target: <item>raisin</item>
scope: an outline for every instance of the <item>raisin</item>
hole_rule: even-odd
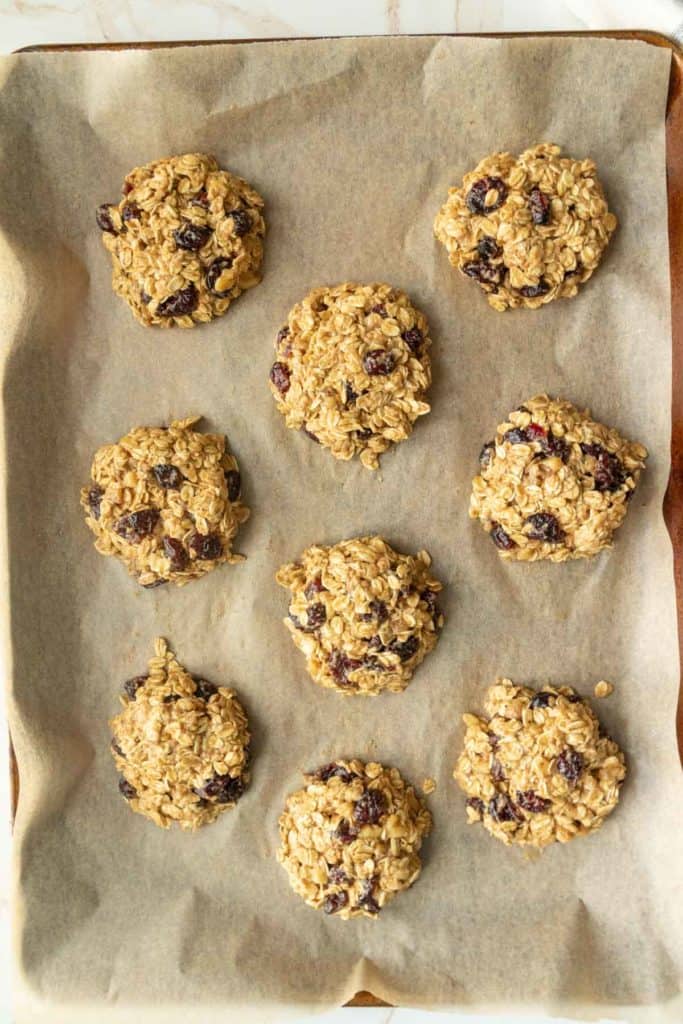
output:
[[[165,535],[163,538],[163,547],[165,556],[169,559],[171,571],[180,572],[186,568],[189,560],[188,554],[184,547],[183,543],[178,539]]]
[[[581,702],[581,697],[574,693],[572,693],[566,698],[569,703],[577,703]]]
[[[278,332],[276,336],[276,348],[289,336],[290,332],[289,326],[285,325]]]
[[[305,427],[301,427],[301,432],[316,444],[320,444],[321,443],[319,439],[313,432],[309,430]]]
[[[358,900],[358,906],[373,914],[378,914],[380,911],[380,907],[374,897],[374,879],[364,879],[361,885]]]
[[[484,815],[484,805],[483,801],[479,798],[475,797],[471,797],[466,801],[466,805],[472,808],[477,811],[480,815]]]
[[[119,791],[126,800],[131,800],[137,797],[137,790],[121,775],[118,785]]]
[[[420,599],[425,602],[431,614],[435,615],[438,611],[437,603],[438,599],[438,592],[427,588],[421,592]]]
[[[188,541],[190,547],[198,560],[213,560],[219,558],[222,552],[222,543],[220,537],[214,533],[210,533],[205,535],[195,531],[190,537]]]
[[[408,346],[413,354],[418,355],[420,352],[423,340],[423,335],[419,328],[413,327],[403,332],[401,336]]]
[[[289,390],[290,384],[290,372],[287,366],[281,362],[275,362],[272,367],[270,373],[270,380],[280,393],[284,394]]]
[[[114,753],[121,757],[126,757],[122,750],[116,738],[113,738],[111,742],[111,748]]]
[[[328,880],[330,884],[337,885],[343,885],[348,884],[350,880],[344,869],[339,865],[328,865]]]
[[[140,299],[143,304],[148,305],[151,301],[151,297],[148,293],[141,289]]]
[[[552,801],[541,797],[531,790],[525,791],[517,791],[516,796],[517,804],[524,810],[534,813],[544,813],[550,808]]]
[[[195,684],[195,692],[194,696],[202,700],[207,701],[218,692],[215,685],[201,678],[192,676]]]
[[[495,443],[492,441],[486,443],[482,448],[479,454],[479,460],[481,468],[486,468],[488,467],[495,452]]]
[[[238,209],[227,212],[226,216],[231,217],[233,221],[233,234],[237,237],[242,237],[250,231],[252,225],[249,213],[246,210]]]
[[[379,652],[383,652],[387,650],[384,644],[383,644],[379,635],[375,635],[368,641],[368,650]]]
[[[503,434],[503,441],[506,441],[512,444],[524,444],[529,443],[529,438],[525,429],[514,427]]]
[[[239,500],[241,492],[241,476],[239,470],[226,470],[224,474],[227,487],[227,496],[229,501],[233,503]]]
[[[548,433],[545,443],[545,448],[549,454],[559,456],[563,462],[567,463],[570,453],[570,446],[562,439],[554,435],[551,430]]]
[[[331,762],[318,769],[315,773],[315,777],[322,782],[326,782],[333,777],[339,777],[345,783],[351,782],[357,775],[351,772],[343,765],[333,762]]]
[[[158,316],[165,317],[175,317],[186,316],[192,313],[198,305],[199,297],[197,290],[194,284],[191,281],[186,287],[172,294],[160,302],[156,311]]]
[[[494,798],[489,801],[487,809],[490,816],[497,822],[514,822],[520,820],[514,805],[507,795],[499,792]]]
[[[602,445],[596,443],[592,444],[582,443],[580,448],[584,454],[591,456],[597,461],[593,473],[595,491],[604,492],[613,492],[619,489],[624,482],[625,476],[623,465],[615,454],[607,451]]]
[[[488,732],[487,736],[489,744],[493,750],[497,750],[500,741],[500,737],[496,734],[491,732]]]
[[[564,533],[559,524],[555,516],[549,513],[543,512],[534,514],[526,519],[526,523],[530,525],[531,529],[527,534],[530,539],[545,541],[551,543],[558,543],[562,541],[564,537]]]
[[[386,621],[389,616],[389,613],[385,601],[374,599],[369,602],[369,612],[359,614],[360,620],[365,622],[376,621],[380,623]]]
[[[116,533],[129,543],[139,543],[146,537],[152,534],[160,516],[159,509],[149,508],[135,511],[121,517],[114,524],[113,528]]]
[[[166,695],[163,699],[163,703],[168,704],[176,702],[181,699],[182,695],[173,693]]]
[[[393,640],[389,645],[389,649],[392,653],[397,654],[401,662],[407,662],[417,653],[419,646],[419,640],[415,635],[411,635],[404,641]]]
[[[354,405],[358,397],[358,393],[354,389],[352,385],[347,381],[344,386],[345,390],[345,405],[348,406]]]
[[[323,585],[320,577],[316,577],[307,583],[304,592],[306,598],[309,602],[314,595],[320,593],[326,589]]]
[[[147,681],[148,677],[147,675],[140,675],[127,680],[123,685],[123,689],[131,701],[136,699],[137,690]]]
[[[212,234],[211,228],[207,226],[197,225],[190,222],[187,222],[179,228],[173,231],[173,235],[177,248],[186,251],[195,252],[201,249],[208,241]]]
[[[387,376],[394,370],[395,364],[395,357],[391,352],[383,349],[373,349],[366,353],[362,361],[365,372],[370,376]]]
[[[122,220],[125,224],[130,221],[139,219],[141,212],[139,207],[133,202],[125,203],[121,211]]]
[[[100,517],[101,508],[100,510],[101,501],[104,491],[99,485],[93,484],[88,491],[87,497],[90,514],[94,519],[98,520]]]
[[[129,194],[133,190],[134,186],[130,181],[126,180],[124,183],[122,190],[122,194],[125,195]]]
[[[529,207],[533,223],[540,225],[544,225],[548,223],[550,215],[550,197],[538,188],[533,188],[529,195]]]
[[[388,314],[385,307],[383,303],[376,303],[368,312],[373,313],[379,314],[378,315],[383,318],[387,318]]]
[[[158,587],[162,586],[168,583],[169,581],[163,578],[161,578],[148,583],[141,584],[144,589],[154,589]]]
[[[504,770],[500,762],[494,757],[491,762],[491,766],[490,770],[493,781],[498,782],[504,782],[506,777],[504,771]]]
[[[483,260],[471,261],[462,266],[462,272],[466,275],[482,283],[496,285],[500,284],[503,272],[502,267],[490,264]]]
[[[373,437],[374,433],[372,429],[368,428],[362,428],[355,431],[354,435],[358,440],[362,441],[366,441]]]
[[[310,633],[315,632],[326,620],[326,609],[324,604],[319,602],[308,605],[306,613],[307,619],[305,626],[296,616],[290,615],[297,628],[303,632]]]
[[[208,195],[205,189],[200,190],[193,198],[189,200],[189,205],[199,207],[204,209],[208,209],[209,205]]]
[[[382,792],[377,789],[367,789],[354,806],[353,815],[355,823],[361,826],[377,824],[386,809],[386,801]]]
[[[205,278],[206,285],[211,292],[218,297],[225,297],[230,295],[231,286],[224,290],[217,290],[216,285],[222,274],[231,268],[233,264],[232,258],[221,257],[213,261],[206,273]]]
[[[358,830],[351,825],[346,819],[342,819],[333,833],[333,838],[345,845],[347,845],[354,841],[358,836]]]
[[[110,207],[108,204],[101,204],[96,211],[96,222],[101,231],[109,232],[113,234],[117,233],[111,218]]]
[[[195,793],[202,798],[215,801],[220,804],[235,803],[242,795],[245,788],[243,780],[239,777],[234,778],[229,775],[214,774],[212,778],[208,780],[199,788],[195,789]]]
[[[499,177],[486,176],[473,183],[466,197],[466,204],[470,212],[474,214],[488,214],[499,208],[504,202],[507,197],[507,186]],[[498,195],[494,203],[487,206],[485,202],[487,193],[492,190],[497,191]]]
[[[529,702],[529,708],[533,709],[540,708],[544,708],[548,706],[551,699],[554,699],[555,695],[546,691],[538,691]]]
[[[492,529],[490,535],[495,545],[502,550],[510,550],[516,547],[516,543],[499,524],[494,522],[492,525]]]
[[[484,236],[479,241],[477,245],[477,250],[481,259],[487,261],[499,257],[502,253],[502,249],[497,243],[495,239],[491,236]]]
[[[337,649],[330,654],[328,660],[328,664],[330,671],[338,685],[343,686],[353,685],[351,681],[348,677],[350,673],[362,667],[362,663],[357,660],[349,658],[345,653]]]
[[[152,471],[159,486],[165,489],[179,489],[185,477],[177,467],[171,464],[159,464],[152,467]]]
[[[527,298],[533,298],[544,295],[550,290],[550,286],[543,280],[541,280],[535,285],[522,286],[518,290],[520,295]]]
[[[326,898],[323,904],[323,910],[326,915],[334,914],[347,905],[348,901],[348,893],[345,891],[340,891],[338,892],[329,894]]]
[[[556,763],[557,771],[572,785],[576,784],[583,771],[583,757],[579,752],[570,747],[566,747],[559,755]]]

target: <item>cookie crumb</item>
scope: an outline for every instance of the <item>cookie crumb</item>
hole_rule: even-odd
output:
[[[421,787],[422,790],[425,795],[429,795],[436,791],[437,785],[435,780],[431,777],[426,777],[423,781]]]
[[[605,698],[610,696],[614,690],[614,685],[608,681],[602,680],[595,685],[594,692],[594,696],[597,698]]]

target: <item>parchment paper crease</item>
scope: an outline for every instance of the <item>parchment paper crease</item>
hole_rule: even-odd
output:
[[[23,784],[16,835],[18,1021],[260,1021],[272,1010],[331,1007],[363,987],[404,1006],[543,1009],[578,1015],[680,1020],[682,795],[674,732],[678,672],[671,549],[660,511],[669,468],[671,380],[664,137],[669,52],[641,43],[587,39],[505,40],[398,38],[274,43],[105,54],[22,55],[0,64],[2,304],[11,659],[10,713]],[[337,463],[305,437],[286,431],[267,387],[273,340],[290,306],[317,283],[388,280],[405,289],[430,317],[434,342],[433,411],[373,476],[356,464]],[[598,712],[629,755],[630,774],[620,806],[600,834],[528,859],[465,824],[463,799],[449,775],[461,741],[460,713],[481,707],[484,689],[499,672],[523,682],[570,682],[588,695],[601,677],[615,681],[616,693]],[[268,230],[264,283],[239,299],[222,320],[190,332],[145,330],[111,292],[109,263],[94,223],[94,207],[117,198],[125,172],[160,155],[204,149],[251,182],[265,198]],[[453,272],[432,236],[432,220],[449,187],[484,155],[549,139],[596,159],[620,225],[604,265],[578,297],[535,312],[492,312],[476,287]],[[508,411],[540,389],[568,397],[650,448],[649,466],[613,552],[575,565],[504,565],[466,507],[479,448]],[[237,540],[248,561],[184,588],[138,589],[119,565],[96,554],[77,503],[95,448],[136,426],[199,412],[209,428],[227,433],[240,462],[252,519]],[[408,551],[426,546],[446,584],[444,635],[404,695],[346,700],[314,687],[281,622],[287,599],[272,580],[275,569],[309,544],[371,531]],[[342,754],[382,759],[416,782],[435,775],[434,824],[421,881],[374,922],[345,923],[313,913],[292,893],[275,859],[277,815],[303,770]],[[106,729],[123,679],[144,670],[156,635],[165,635],[188,669],[237,688],[251,715],[255,737],[253,785],[236,811],[196,836],[163,832],[130,812],[118,794]]]

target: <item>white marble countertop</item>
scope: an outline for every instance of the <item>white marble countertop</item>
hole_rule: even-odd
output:
[[[0,0],[0,53],[8,53],[25,46],[46,43],[110,42],[365,34],[514,32],[619,28],[647,28],[683,40],[683,0],[575,0],[365,0],[113,0]],[[10,1021],[9,918],[10,839],[9,778],[4,701],[0,703],[0,923],[0,1024]],[[300,1020],[298,1024],[414,1024],[484,1020],[476,1017],[402,1010],[353,1009]],[[502,1016],[485,1018],[491,1024],[504,1024],[514,1018]],[[5,677],[4,657],[0,649],[0,679]]]

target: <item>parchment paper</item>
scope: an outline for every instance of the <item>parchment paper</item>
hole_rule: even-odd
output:
[[[604,1014],[680,1021],[682,796],[674,730],[678,675],[671,548],[660,513],[669,467],[671,379],[664,138],[669,52],[642,43],[570,39],[516,40],[398,38],[274,43],[111,54],[25,55],[2,61],[2,304],[12,672],[9,706],[22,783],[16,842],[18,1021],[239,1021],[280,1008],[321,1008],[342,1002],[362,987],[401,1005],[544,1009],[588,1016]],[[430,317],[434,342],[433,411],[373,475],[357,464],[340,463],[285,427],[266,386],[275,335],[291,305],[316,284],[388,279],[406,290]],[[601,677],[616,681],[616,693],[597,710],[629,755],[630,773],[620,806],[599,835],[528,858],[466,824],[462,795],[449,776],[462,739],[461,712],[481,708],[484,689],[500,673],[522,682],[570,682],[587,695]],[[141,328],[110,288],[110,266],[94,223],[94,207],[117,198],[125,172],[158,156],[197,149],[211,152],[264,194],[269,228],[264,281],[209,327],[164,332]],[[605,263],[579,297],[535,312],[494,313],[473,284],[454,273],[432,235],[432,220],[450,185],[489,151],[524,148],[547,138],[596,159],[620,225]],[[649,465],[613,552],[573,565],[504,565],[466,508],[480,446],[507,412],[540,389],[568,397],[649,446]],[[96,554],[77,503],[95,449],[138,424],[157,424],[200,411],[208,429],[227,432],[239,460],[252,519],[237,539],[248,560],[183,588],[139,589],[119,565]],[[272,574],[307,545],[376,531],[405,551],[427,547],[446,586],[444,636],[404,695],[348,700],[312,685],[281,621],[287,602]],[[315,913],[293,894],[275,858],[278,813],[304,770],[343,754],[382,759],[416,783],[433,774],[435,828],[420,881],[374,921],[341,922]],[[255,736],[253,784],[237,810],[197,835],[163,832],[130,812],[118,794],[107,729],[123,679],[144,670],[156,635],[165,635],[188,669],[237,688],[249,710]]]

